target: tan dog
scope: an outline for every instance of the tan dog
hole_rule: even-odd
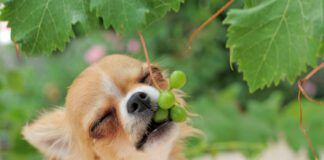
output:
[[[152,85],[147,65],[132,58],[122,55],[111,55],[92,65],[86,69],[75,79],[68,92],[66,100],[65,108],[59,108],[55,110],[44,114],[37,120],[31,124],[24,127],[23,132],[25,139],[42,152],[48,159],[57,160],[180,160],[184,159],[181,152],[181,140],[192,133],[193,129],[189,127],[184,123],[178,124],[168,121],[159,124],[152,122],[152,117],[157,108],[157,99],[159,95],[159,91]],[[153,67],[154,77],[162,88],[166,88],[168,84],[160,70],[156,67]]]

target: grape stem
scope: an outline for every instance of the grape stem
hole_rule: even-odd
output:
[[[160,90],[161,90],[160,86],[158,84],[155,79],[153,75],[153,73],[150,60],[148,51],[146,45],[145,40],[141,32],[138,32],[138,34],[140,38],[141,43],[143,48],[146,60],[146,61],[148,68],[151,80],[152,80],[154,86],[158,88]]]
[[[14,41],[15,51],[16,53],[16,57],[19,61],[20,57],[20,51],[19,44]]]
[[[313,144],[303,125],[303,115],[302,100],[302,96],[303,94],[306,98],[308,100],[311,102],[322,105],[323,103],[324,105],[324,101],[320,101],[316,100],[309,96],[307,92],[305,91],[303,87],[303,83],[307,81],[312,77],[322,68],[324,68],[324,63],[322,63],[315,68],[304,78],[298,81],[298,95],[299,113],[299,125],[300,129],[307,141],[310,148],[315,159],[316,160],[318,160],[319,159],[317,154],[313,146]]]
[[[216,18],[230,6],[235,0],[230,0],[218,10],[210,17],[205,21],[196,29],[191,33],[188,41],[188,49],[190,49],[192,44],[192,42],[198,33],[203,29]]]

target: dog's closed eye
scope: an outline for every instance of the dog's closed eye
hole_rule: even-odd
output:
[[[114,109],[110,109],[101,116],[99,116],[99,118],[93,122],[93,123],[90,127],[90,136],[93,138],[97,138],[95,139],[101,138],[108,134],[108,133],[113,132],[115,131],[118,124],[117,125],[116,115],[115,115],[116,113]]]
[[[157,66],[152,66],[152,75],[150,74],[148,70],[143,73],[145,74],[142,74],[139,78],[138,82],[141,83],[149,85],[151,85],[152,87],[153,83],[151,77],[152,76],[153,76],[155,80],[159,85],[161,88],[165,88],[167,86],[167,82],[164,77],[160,69],[161,68],[155,67]]]
[[[149,77],[150,76],[149,72],[147,72],[141,77],[140,78],[138,82],[141,83],[145,83]]]
[[[92,132],[93,132],[102,124],[106,121],[107,121],[111,118],[112,114],[112,111],[109,111],[107,112],[101,117],[95,121],[90,130]]]

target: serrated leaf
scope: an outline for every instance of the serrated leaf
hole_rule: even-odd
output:
[[[107,28],[111,26],[118,32],[127,32],[134,31],[135,28],[138,28],[145,23],[145,14],[149,11],[146,7],[144,2],[140,0],[91,0],[90,5],[91,10],[95,10],[96,14],[98,17],[102,17],[104,22],[105,27]]]
[[[246,9],[239,9],[231,10],[223,23],[229,24],[227,48],[229,46],[231,53],[231,62],[236,62],[239,66],[239,71],[243,72],[244,78],[247,82],[251,92],[269,86],[273,83],[277,84],[282,80],[288,79],[292,83],[300,73],[305,70],[307,65],[315,65],[319,49],[320,39],[322,32],[323,20],[320,13],[323,9],[322,0],[310,0],[306,1],[296,0],[272,0],[270,1],[252,1],[258,2],[256,6],[251,5],[251,7]]]
[[[185,0],[146,0],[149,10],[149,11],[146,17],[146,22],[149,24],[153,22],[153,21],[162,17],[165,16],[168,11],[173,10],[177,12],[180,8],[181,3],[185,2],[183,1]]]
[[[107,28],[111,26],[118,32],[122,33],[127,32],[136,31],[140,29],[143,25],[145,26],[149,24],[155,20],[165,16],[166,13],[171,10],[178,11],[183,0],[124,0],[91,0],[91,9],[96,11],[96,15],[103,18],[105,27]]]
[[[51,52],[57,50],[63,50],[66,44],[74,35],[74,30],[78,34],[83,34],[99,27],[98,17],[102,18],[104,26],[108,28],[112,26],[118,33],[134,32],[139,30],[146,26],[154,20],[163,17],[168,11],[172,10],[176,11],[179,9],[180,5],[183,0],[168,0],[164,1],[158,0],[67,0],[69,1],[63,0],[11,0],[5,5],[5,9],[1,10],[1,20],[9,21],[9,25],[12,29],[12,41],[21,45],[21,49],[29,53]]]
[[[29,53],[51,52],[58,49],[63,50],[65,46],[66,42],[68,42],[73,35],[72,24],[79,22],[86,26],[90,24],[86,22],[89,20],[88,13],[88,2],[85,0],[67,0],[69,1],[61,0],[25,0],[21,1],[13,0],[8,2],[0,18],[9,22],[8,26],[12,28],[12,40],[21,45],[21,49]]]
[[[90,7],[89,9],[90,2],[87,0],[75,0],[71,1],[68,1],[72,3],[71,4],[67,6],[71,6],[70,10],[71,12],[72,20],[72,24],[77,24],[77,22],[84,32],[87,32],[91,30],[96,29],[99,27],[99,23],[94,13],[90,12]]]

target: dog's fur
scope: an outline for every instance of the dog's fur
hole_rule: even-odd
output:
[[[148,125],[152,118],[153,113],[139,118],[129,114],[126,110],[126,104],[132,94],[139,91],[147,93],[151,100],[156,102],[159,94],[158,90],[153,86],[149,76],[154,76],[161,88],[166,88],[168,84],[164,76],[158,67],[153,67],[154,74],[145,77],[148,73],[148,69],[147,64],[124,55],[117,54],[108,56],[84,70],[74,81],[69,89],[64,108],[58,108],[52,111],[42,114],[37,120],[23,128],[23,135],[26,140],[42,152],[48,159],[55,160],[182,160],[184,158],[181,152],[182,148],[181,140],[195,131],[185,123],[173,123],[166,129],[167,131],[150,138],[141,149],[136,148],[136,144],[145,132]],[[106,116],[107,117],[98,124],[98,119]]]

